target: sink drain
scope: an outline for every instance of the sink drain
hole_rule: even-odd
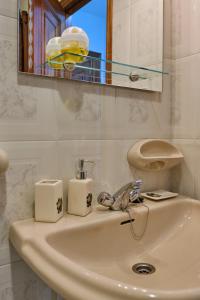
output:
[[[148,275],[154,273],[156,270],[154,266],[150,264],[146,263],[138,263],[134,265],[133,264],[132,270],[136,273],[142,275]]]

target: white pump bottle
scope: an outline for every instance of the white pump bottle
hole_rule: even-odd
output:
[[[92,211],[93,189],[93,181],[91,178],[87,178],[87,172],[84,168],[85,163],[93,163],[95,162],[85,160],[81,158],[78,162],[78,171],[76,177],[76,178],[70,180],[68,186],[68,213],[71,214],[79,216],[85,216],[91,212]]]

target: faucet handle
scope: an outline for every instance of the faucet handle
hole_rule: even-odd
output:
[[[101,192],[97,198],[97,200],[98,204],[102,205],[106,207],[112,207],[113,204],[115,200],[114,199],[109,193],[105,192]]]
[[[141,179],[136,179],[135,181],[135,185],[139,187],[137,188],[141,188],[141,186],[143,182]]]

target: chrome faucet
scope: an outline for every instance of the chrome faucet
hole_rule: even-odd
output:
[[[142,201],[140,199],[140,194],[141,190],[142,180],[139,179],[134,182],[131,182],[120,188],[120,190],[116,192],[113,196],[106,192],[101,192],[97,198],[97,202],[101,205],[108,207],[112,210],[116,210],[117,211],[122,210],[122,211],[126,210],[129,206]]]

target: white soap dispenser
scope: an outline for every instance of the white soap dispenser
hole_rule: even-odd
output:
[[[92,208],[93,192],[92,194],[93,185],[93,181],[91,178],[87,178],[87,172],[84,167],[85,163],[93,163],[95,162],[85,160],[81,158],[78,162],[78,171],[76,175],[76,178],[70,180],[68,186],[68,213],[71,214],[79,216],[85,216],[91,212]]]

